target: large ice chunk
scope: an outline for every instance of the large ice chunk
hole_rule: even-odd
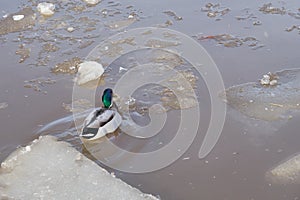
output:
[[[226,94],[227,102],[230,106],[244,114],[252,118],[260,119],[269,121],[276,120],[284,118],[288,118],[292,112],[300,111],[300,69],[293,69],[289,70],[285,70],[274,73],[272,76],[276,77],[276,84],[262,84],[262,82],[257,82],[247,83],[240,85],[230,87],[226,90]]]
[[[88,82],[96,80],[104,73],[104,69],[102,65],[101,64],[94,61],[86,61],[80,64],[79,63],[78,74],[76,80],[76,81],[78,85],[82,85],[88,83]]]
[[[59,142],[52,136],[42,136],[39,140],[35,140],[32,145],[21,148],[12,153],[1,165],[0,172],[0,199],[32,199],[77,199],[118,200],[125,199],[138,200],[142,199],[157,200],[157,198],[150,195],[144,194],[140,191],[130,186],[119,179],[115,178],[105,170],[84,156],[73,148],[67,142]]]
[[[266,173],[266,178],[271,181],[275,183],[284,184],[300,184],[300,153],[299,153],[288,160],[278,165]]]

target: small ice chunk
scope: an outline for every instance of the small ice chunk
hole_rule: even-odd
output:
[[[18,21],[21,20],[26,16],[22,15],[14,15],[12,16],[14,21]]]
[[[31,151],[31,146],[26,146],[25,149],[27,152]]]
[[[124,103],[127,105],[132,106],[136,103],[136,99],[132,97],[131,97],[128,99],[129,100]]]
[[[54,14],[55,6],[55,5],[51,3],[43,2],[44,3],[39,3],[37,7],[37,9],[42,15],[46,16],[50,16]]]
[[[274,74],[270,72],[268,73],[262,76],[264,77],[260,80],[261,85],[269,86],[273,86],[277,85],[277,82],[278,76],[277,76]]]
[[[4,102],[2,103],[0,103],[0,109],[4,109],[8,107],[8,103]]]
[[[261,84],[264,85],[269,85],[270,83],[270,76],[268,75],[263,75],[263,77],[260,81]]]
[[[116,176],[114,172],[111,172],[111,176],[115,178]]]
[[[209,12],[208,11],[207,16],[213,18],[211,17],[216,17],[217,16],[216,12]]]
[[[82,0],[85,2],[89,5],[95,5],[101,2],[101,0]]]
[[[121,67],[119,69],[119,73],[123,71],[127,71],[128,69]]]
[[[82,85],[94,80],[98,79],[104,72],[103,66],[101,64],[94,61],[86,61],[80,64],[79,65],[78,72],[77,76],[76,81],[78,85]]]
[[[253,25],[261,25],[263,23],[261,21],[257,20],[253,22]]]
[[[271,80],[269,84],[270,86],[274,86],[277,85],[277,80]]]
[[[129,26],[135,22],[137,20],[134,18],[127,18],[129,19],[121,20],[113,21],[106,23],[107,24],[105,25],[111,29],[120,29],[125,28]]]
[[[74,27],[68,27],[67,30],[69,32],[73,32],[75,30]]]

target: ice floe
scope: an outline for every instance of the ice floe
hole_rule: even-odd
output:
[[[300,154],[298,154],[296,155],[284,162],[276,166],[267,172],[266,175],[267,180],[268,180],[274,183],[283,184],[299,184],[300,182]]]
[[[44,136],[36,140],[29,146],[20,148],[14,152],[1,164],[0,173],[0,199],[90,199],[95,199],[104,200],[108,199],[113,200],[125,199],[138,200],[144,199],[153,200],[157,200],[157,198],[151,195],[145,194],[127,184],[121,180],[116,178],[105,170],[87,158],[72,147],[67,142],[58,141],[52,136]]]
[[[74,57],[68,60],[64,60],[66,61],[57,64],[50,70],[54,73],[64,73],[73,74],[77,73],[79,65],[82,62],[80,58],[76,57]]]
[[[0,21],[0,35],[8,34],[9,33],[13,32],[17,32],[25,30],[32,28],[35,24],[36,18],[36,16],[33,10],[32,9],[27,7],[13,14],[9,15],[5,18],[1,20]]]
[[[287,118],[290,118],[291,114],[297,111],[300,111],[300,69],[293,69],[289,70],[285,70],[277,72],[273,74],[270,73],[264,76],[260,82],[252,82],[234,86],[226,89],[226,99],[228,104],[233,108],[239,111],[245,115],[252,118],[265,120],[269,121]],[[276,83],[274,82],[276,79]]]

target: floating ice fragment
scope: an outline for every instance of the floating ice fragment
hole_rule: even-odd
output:
[[[216,17],[218,15],[214,12],[209,12],[208,11],[207,16],[213,18],[211,17]]]
[[[58,199],[62,200],[73,199],[104,199],[117,200],[121,199],[142,200],[159,200],[155,197],[148,194],[144,194],[137,189],[132,187],[121,180],[116,178],[105,170],[90,160],[73,148],[67,143],[58,141],[52,136],[43,136],[24,149],[30,149],[30,151],[25,151],[21,148],[12,153],[1,165],[0,172],[0,199]]]
[[[235,109],[239,111],[247,116],[254,118],[259,119],[270,121],[285,118],[290,118],[286,115],[290,112],[300,111],[300,107],[298,106],[300,99],[300,69],[293,69],[291,70],[285,70],[274,73],[269,73],[262,78],[259,83],[255,82],[247,83],[241,85],[233,86],[227,89],[226,90],[226,99],[228,104]]]
[[[119,69],[119,73],[123,71],[127,71],[128,69],[121,67]]]
[[[295,13],[291,12],[290,12],[287,14],[294,18],[296,19],[300,19],[300,13],[298,9],[298,13],[293,12]]]
[[[204,6],[206,7],[202,7],[201,10],[202,12],[206,12],[208,17],[213,18],[218,16],[220,17],[228,13],[229,11],[230,13],[230,9],[229,8],[221,7],[220,4],[215,4],[209,3]],[[221,19],[219,18],[218,18],[219,20]]]
[[[285,184],[299,184],[300,182],[300,154],[297,154],[288,160],[278,165],[270,170],[266,172],[266,176],[267,180],[274,182],[272,183]]]
[[[14,21],[18,21],[21,20],[26,16],[22,15],[14,15],[12,16]]]
[[[75,29],[72,27],[68,27],[67,30],[69,32],[73,32]]]
[[[300,35],[300,26],[294,25],[288,28],[285,29],[287,30],[285,31],[290,32],[294,30],[298,30]]]
[[[253,21],[253,25],[261,25],[263,23],[261,21],[257,20],[255,21]]]
[[[134,37],[128,37],[130,38],[126,38],[115,41],[111,41],[106,43],[104,48],[99,49],[100,55],[102,57],[106,57],[106,56],[110,57],[114,57],[114,56],[122,54],[123,49],[125,45],[125,44],[132,45],[136,45]]]
[[[86,61],[80,64],[79,63],[78,74],[76,80],[76,81],[78,85],[82,85],[94,80],[97,80],[103,74],[104,70],[102,65],[101,64],[94,61]]]
[[[128,17],[128,19],[133,19],[134,17],[134,16],[130,14]]]
[[[27,146],[24,148],[26,149],[24,150],[28,152],[31,151],[31,146]]]
[[[35,91],[40,92],[44,92],[45,95],[46,93],[47,92],[41,89],[43,88],[47,85],[51,85],[56,83],[56,80],[54,80],[50,78],[40,77],[41,78],[31,79],[33,80],[28,80],[24,81],[24,87],[27,88],[33,88]]]
[[[164,65],[166,65],[171,68],[173,68],[177,66],[183,65],[184,61],[179,55],[166,51],[158,49],[154,51],[153,50],[153,55],[154,56],[150,57],[150,61],[154,63],[160,63]],[[163,45],[163,41],[161,41],[160,44]],[[155,45],[159,44],[158,43],[158,41],[157,41]],[[148,43],[149,45],[151,44],[149,43]],[[152,45],[154,44],[153,42]],[[170,40],[169,42],[171,42]]]
[[[4,109],[8,107],[8,104],[5,102],[1,103],[0,104],[0,109]]]
[[[266,3],[268,4],[264,4],[261,8],[260,6],[259,12],[260,11],[265,14],[280,14],[282,15],[286,14],[286,9],[284,7],[280,8],[273,7],[272,4],[273,3]]]
[[[271,80],[269,84],[270,86],[274,86],[277,85],[277,80]]]
[[[21,45],[20,45],[18,50],[15,51],[16,55],[20,55],[21,59],[20,57],[19,63],[21,63],[25,61],[26,59],[30,57],[31,49],[29,48],[25,48],[25,45],[23,44]]]
[[[164,13],[169,16],[174,18],[174,19],[178,21],[184,19],[182,17],[178,16],[175,12],[171,11],[165,11],[162,13]]]
[[[270,72],[264,75],[263,76],[263,77],[260,81],[261,85],[265,85],[266,86],[268,85],[273,86],[277,84],[278,77]]]
[[[105,25],[111,29],[120,29],[125,28],[129,26],[135,22],[137,20],[134,17],[132,18],[128,18],[124,20],[112,21],[105,24]]]
[[[101,0],[82,0],[85,2],[89,5],[95,5],[101,2]]]
[[[164,48],[173,46],[177,46],[180,45],[180,42],[176,41],[166,40],[155,39],[151,39],[147,41],[146,46],[154,48]]]
[[[16,13],[9,15],[5,18],[1,20],[0,21],[0,35],[7,34],[7,33],[16,32],[29,29],[32,28],[32,27],[35,23],[36,16],[32,9],[27,7],[28,8],[25,8]],[[22,19],[21,21],[21,16],[25,16]]]
[[[80,62],[81,64],[81,59],[77,57],[72,57],[74,58],[65,61],[61,63],[59,63],[54,67],[50,70],[54,73],[64,73],[75,74],[77,71],[79,64]]]
[[[136,103],[136,99],[132,97],[131,97],[128,99],[129,100],[124,103],[130,107],[134,107]]]
[[[254,50],[258,48],[263,47],[263,44],[260,44],[258,40],[256,38],[252,37],[245,37],[243,38],[228,34],[220,34],[218,35],[200,36],[201,37],[196,36],[198,40],[201,40],[212,39],[216,41],[220,44],[224,45],[226,47],[238,47],[244,45],[246,45]]]
[[[261,84],[264,85],[269,85],[270,83],[270,76],[268,75],[263,75],[263,77],[260,81]]]
[[[173,25],[173,22],[171,20],[167,20],[165,23],[159,24],[158,23],[157,27],[164,28],[168,27],[169,26]]]
[[[37,9],[42,15],[46,16],[50,16],[54,14],[55,6],[55,5],[51,3],[43,2],[44,3],[39,3],[37,7]]]

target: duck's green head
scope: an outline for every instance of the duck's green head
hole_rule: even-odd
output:
[[[102,101],[105,108],[107,108],[111,107],[112,103],[113,92],[112,89],[108,88],[104,90],[102,97]]]

